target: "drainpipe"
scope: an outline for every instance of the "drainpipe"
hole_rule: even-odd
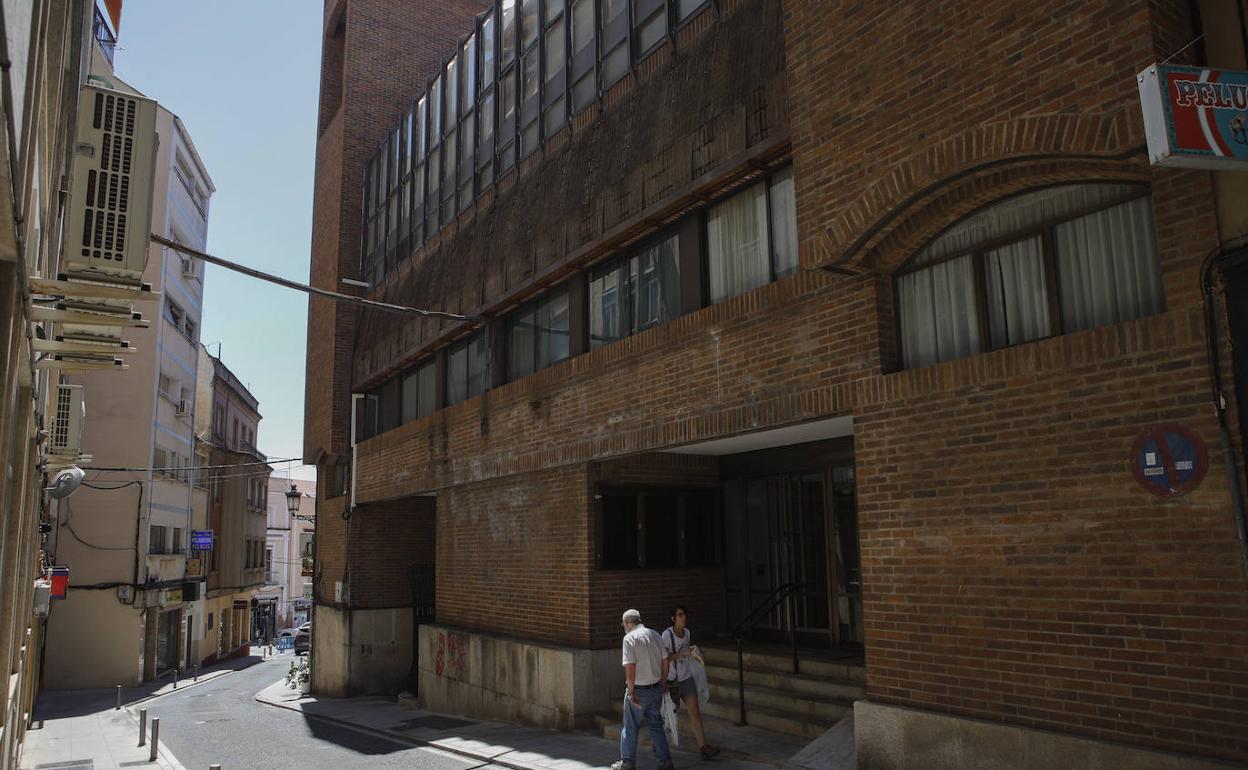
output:
[[[343,519],[349,519],[356,505],[357,481],[357,463],[358,459],[357,440],[357,422],[359,410],[359,402],[364,398],[364,394],[352,394],[350,423],[351,427],[350,441],[351,451],[351,483],[349,503],[348,509],[343,514]]]

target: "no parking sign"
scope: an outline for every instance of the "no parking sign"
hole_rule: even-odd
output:
[[[1193,490],[1203,480],[1208,468],[1208,453],[1204,442],[1193,432],[1182,426],[1170,424],[1152,426],[1140,434],[1133,445],[1131,459],[1134,474],[1138,483],[1152,494],[1163,497],[1179,496]]]

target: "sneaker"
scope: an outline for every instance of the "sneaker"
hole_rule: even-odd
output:
[[[618,760],[611,765],[611,770],[635,770],[635,764],[627,762],[623,760]]]
[[[707,760],[713,759],[719,755],[720,751],[719,749],[708,744],[701,747],[700,751],[702,759]]]
[[[662,762],[658,765],[657,770],[675,770],[672,762],[670,759],[667,761]]]

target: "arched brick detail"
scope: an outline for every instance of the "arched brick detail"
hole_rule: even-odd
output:
[[[1052,185],[1088,182],[1119,182],[1146,183],[1150,181],[1148,166],[1142,162],[1120,161],[1051,161],[1000,167],[986,173],[966,177],[932,192],[916,201],[896,223],[869,249],[864,250],[859,266],[889,275],[943,230],[983,207],[1015,194]]]
[[[834,216],[823,231],[803,245],[802,264],[809,269],[861,269],[866,263],[866,257],[908,221],[915,207],[981,177],[994,178],[1003,172],[1020,173],[1019,169],[1102,162],[1128,167],[1139,164],[1131,159],[1144,149],[1143,125],[1134,107],[1127,106],[1109,113],[1032,115],[1009,121],[979,125],[910,155]]]

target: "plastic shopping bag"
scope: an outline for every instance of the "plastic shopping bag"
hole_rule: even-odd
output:
[[[668,735],[669,742],[672,747],[679,747],[679,730],[676,711],[672,699],[665,695],[662,699],[661,714],[665,729]]]
[[[697,689],[698,697],[699,707],[704,707],[709,701],[709,686],[703,660],[700,651],[695,647],[695,655],[689,660],[689,667]]]

